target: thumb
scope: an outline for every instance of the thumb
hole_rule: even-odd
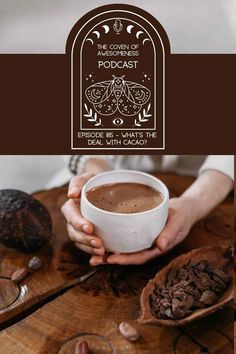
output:
[[[93,177],[93,174],[89,173],[85,173],[79,176],[73,177],[69,185],[68,192],[68,197],[72,199],[78,199],[80,196],[83,185],[92,177]]]
[[[178,226],[173,221],[172,223],[171,218],[167,223],[165,227],[162,232],[161,232],[157,238],[156,242],[156,246],[162,251],[166,251],[169,247],[175,240],[178,234]]]

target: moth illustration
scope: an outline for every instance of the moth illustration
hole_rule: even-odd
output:
[[[124,80],[124,75],[119,77],[112,75],[114,79],[96,83],[90,86],[86,89],[85,94],[89,102],[93,104],[94,108],[98,113],[102,115],[107,116],[111,115],[118,111],[125,116],[132,116],[140,112],[142,106],[148,102],[150,98],[151,94],[150,90],[142,85],[134,82]]]

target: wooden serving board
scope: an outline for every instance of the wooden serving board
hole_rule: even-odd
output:
[[[208,318],[183,329],[165,328],[137,324],[136,319],[139,313],[139,296],[145,284],[160,269],[176,256],[193,248],[215,244],[233,245],[234,214],[233,197],[229,196],[208,218],[195,225],[187,239],[167,255],[142,266],[99,266],[97,273],[86,281],[61,294],[61,290],[68,281],[92,270],[88,263],[89,257],[85,254],[78,251],[68,239],[64,221],[59,209],[66,199],[66,186],[48,191],[37,193],[36,197],[48,207],[53,219],[55,237],[51,245],[47,245],[37,253],[43,260],[43,269],[25,278],[21,283],[20,295],[13,304],[0,311],[0,323],[4,329],[0,334],[1,352],[6,353],[68,353],[72,353],[73,342],[67,342],[72,338],[84,333],[97,334],[106,337],[117,353],[199,353],[208,348],[208,353],[233,353],[233,310],[229,307]],[[14,270],[27,264],[32,255],[21,253],[0,245],[0,274],[3,278],[0,285],[2,289],[7,277],[10,277]],[[160,175],[156,175],[163,180],[169,188],[171,196],[179,196],[194,180],[189,177],[182,177],[170,174]],[[122,320],[132,322],[138,327],[142,337],[137,343],[129,343],[119,335],[117,327]],[[102,342],[102,337],[94,338],[98,341],[96,353],[109,353],[108,347]],[[9,300],[10,296],[5,294],[1,290],[0,295]],[[14,294],[15,289],[10,289],[10,295]],[[15,300],[13,295],[11,301]]]

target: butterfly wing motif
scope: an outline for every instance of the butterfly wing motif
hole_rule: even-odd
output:
[[[90,103],[92,103],[95,109],[99,114],[104,115],[112,115],[118,110],[122,115],[127,116],[132,116],[140,112],[141,109],[144,104],[147,103],[150,98],[151,94],[149,89],[140,84],[135,83],[130,81],[123,81],[122,87],[118,89],[114,86],[114,81],[110,80],[111,81],[105,81],[94,84],[88,87],[85,92],[87,98]]]
[[[99,103],[107,99],[109,96],[111,92],[110,91],[111,81],[103,81],[105,82],[100,82],[92,85],[87,88],[85,92],[85,94],[89,102],[90,102],[93,104]]]
[[[108,116],[113,114],[117,111],[118,107],[118,104],[117,99],[114,92],[112,91],[110,95],[103,101],[97,104],[94,104],[94,107],[97,112],[105,116]]]
[[[114,94],[113,88],[112,86],[112,82],[111,80],[109,81],[105,81],[94,84],[90,86],[86,89],[85,94],[89,102],[93,104],[94,107],[97,112],[103,115],[112,115],[117,109],[117,100]]]
[[[124,90],[118,101],[118,109],[121,114],[125,116],[132,116],[140,112],[142,106],[137,104],[133,101],[130,100],[128,95],[124,92],[126,91]]]
[[[139,113],[142,107],[145,103],[147,103],[150,98],[151,94],[149,89],[148,89],[142,85],[132,82],[128,81],[124,81],[124,88],[123,93],[119,101],[119,103],[118,108],[121,114],[128,116],[132,116]]]
[[[128,81],[126,81],[126,94],[129,99],[130,100],[135,103],[141,105],[141,106],[145,104],[149,101],[151,94],[150,90],[144,86],[143,85]]]

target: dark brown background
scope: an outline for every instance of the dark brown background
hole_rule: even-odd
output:
[[[7,55],[0,55],[0,92],[1,96],[0,113],[1,120],[0,135],[0,154],[71,154],[70,145],[70,79],[66,56],[62,54],[50,55]],[[174,154],[186,154],[233,153],[235,149],[235,109],[236,55],[185,55],[171,54],[168,59],[166,73],[166,148],[165,153]],[[163,151],[151,151],[147,153],[157,154]],[[141,149],[138,153],[142,153]]]

